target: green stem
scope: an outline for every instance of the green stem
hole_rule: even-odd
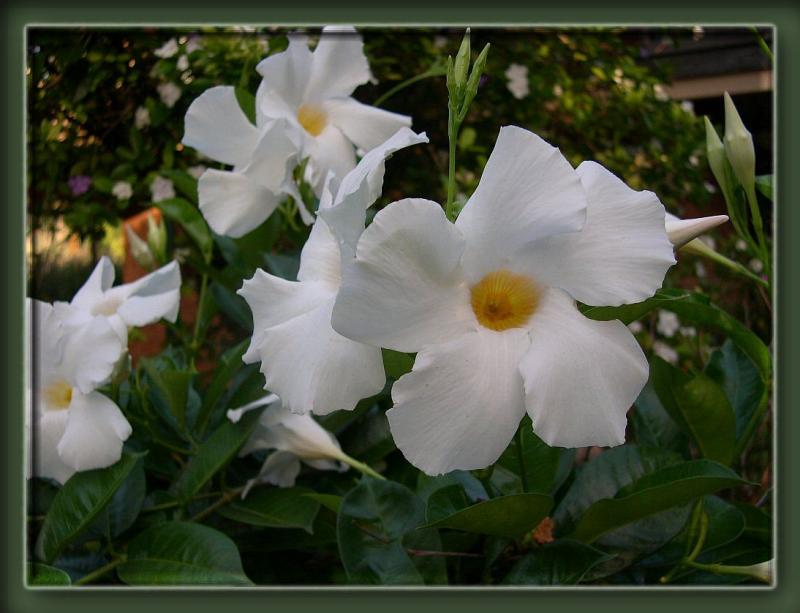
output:
[[[672,569],[669,573],[661,577],[659,582],[663,584],[669,583],[683,568],[686,565],[690,565],[701,552],[706,540],[709,520],[707,515],[702,509],[702,500],[699,500],[694,509],[692,514],[689,532],[687,539],[687,553]],[[688,546],[691,544],[698,522],[700,526],[700,530],[698,538],[692,550],[688,553]]]
[[[529,492],[529,487],[527,473],[523,455],[522,425],[521,427],[520,425],[515,436],[516,439],[517,455],[519,466],[520,476],[522,483],[523,492]]]
[[[195,324],[190,348],[191,354],[191,367],[194,371],[196,357],[201,343],[200,336],[202,326],[203,312],[208,280],[208,275],[203,272],[201,283],[201,287],[198,299]]]
[[[460,126],[457,120],[454,108],[449,104],[448,125],[449,153],[449,162],[447,192],[447,198],[445,210],[447,218],[452,221],[455,221],[455,213],[454,209],[456,181],[455,177],[456,161],[456,151],[457,137]]]
[[[410,78],[400,83],[389,90],[379,97],[372,105],[376,107],[379,107],[387,100],[399,92],[411,85],[419,81],[429,78],[443,76],[446,74],[446,70],[444,66],[437,64],[435,64],[426,71],[420,74]]]
[[[108,573],[119,565],[125,562],[127,558],[123,555],[120,556],[107,564],[95,570],[74,582],[74,585],[86,585]]]
[[[756,37],[758,43],[763,52],[767,56],[770,61],[770,63],[774,63],[774,58],[773,54],[771,50],[764,39],[758,31],[758,29],[754,26],[752,26],[751,29],[754,33]]]
[[[380,480],[387,480],[384,476],[378,473],[366,464],[356,460],[343,452],[336,458],[364,474]]]
[[[765,390],[758,407],[749,420],[734,450],[734,457],[739,458],[749,443],[752,436],[755,431],[760,424],[766,412],[770,395],[769,388],[772,383],[768,381]]]
[[[189,519],[192,522],[198,522],[222,507],[226,505],[240,495],[245,488],[245,486],[241,486],[224,493],[221,498],[211,505]]]
[[[725,565],[717,564],[706,564],[689,561],[685,564],[693,568],[717,574],[745,576],[755,579],[767,584],[771,584],[769,578],[758,573],[754,573],[752,567],[744,566]]]

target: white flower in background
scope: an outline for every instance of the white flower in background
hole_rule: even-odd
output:
[[[660,334],[668,338],[673,337],[680,327],[680,322],[676,314],[670,311],[659,310],[656,328]]]
[[[199,179],[208,168],[204,165],[201,164],[193,166],[187,168],[187,173],[194,178]]]
[[[307,178],[319,197],[329,170],[341,178],[356,166],[356,148],[367,152],[383,143],[401,127],[411,125],[411,118],[357,102],[351,95],[356,87],[369,81],[372,77],[361,38],[351,26],[329,26],[324,28],[314,52],[309,50],[306,35],[290,34],[288,48],[263,60],[256,68],[263,78],[257,93],[256,112],[264,120],[283,118],[301,135],[301,158],[308,157]]]
[[[145,107],[141,106],[136,109],[135,114],[134,124],[137,129],[141,130],[150,125],[150,117],[149,110]]]
[[[529,95],[529,90],[528,67],[512,62],[504,73],[507,80],[507,88],[516,99],[522,99]]]
[[[32,405],[28,444],[32,444],[33,462],[29,462],[29,476],[51,478],[63,483],[75,472],[107,467],[120,460],[123,443],[131,433],[131,426],[115,403],[96,390],[109,378],[125,346],[106,319],[93,320],[84,325],[70,325],[63,317],[59,309],[49,304],[28,299],[27,304],[32,317],[35,367],[36,376],[29,380],[35,382],[37,388],[28,390]]]
[[[138,264],[144,268],[149,270],[155,267],[155,260],[152,252],[147,242],[140,237],[128,224],[124,224],[128,243],[131,254]]]
[[[636,320],[628,324],[628,328],[632,333],[637,334],[643,331],[643,326],[640,321]]]
[[[424,134],[417,135],[407,128],[402,128],[384,144],[370,151],[340,183],[331,174],[323,191],[319,215],[303,248],[296,282],[288,281],[259,270],[239,290],[253,312],[254,331],[250,347],[243,357],[246,363],[260,362],[266,381],[266,388],[278,394],[287,408],[296,413],[326,414],[336,410],[351,410],[360,399],[376,394],[384,387],[385,379],[380,349],[345,338],[331,328],[331,313],[339,288],[342,271],[352,260],[357,240],[364,228],[366,210],[379,197],[382,185],[385,159],[395,151],[414,144],[428,142]]]
[[[683,220],[672,214],[666,212],[665,227],[670,241],[676,250],[686,246],[688,249],[690,246],[701,247],[703,246],[696,244],[702,242],[700,235],[728,221],[728,215],[720,215],[689,219]],[[705,244],[713,249],[713,240],[711,245]]]
[[[694,105],[692,101],[690,100],[683,100],[680,105],[682,110],[687,113],[692,114],[694,114]]]
[[[561,97],[563,94],[563,89],[559,84],[555,84],[553,88],[553,94],[557,97]]]
[[[158,57],[166,59],[172,57],[179,51],[179,47],[177,42],[175,38],[171,38],[160,47],[153,52]]]
[[[118,181],[113,185],[112,189],[112,193],[117,199],[121,201],[128,200],[133,196],[133,190],[131,184],[125,181]]]
[[[748,247],[748,246],[747,242],[742,239],[737,239],[735,243],[735,249],[739,251],[747,251]]]
[[[158,85],[157,90],[162,103],[169,108],[172,108],[180,98],[182,93],[182,89],[172,82],[167,82]]]
[[[749,261],[749,266],[752,271],[756,273],[761,273],[764,268],[763,263],[759,258],[754,258]]]
[[[183,53],[178,59],[176,63],[176,68],[180,71],[186,71],[189,67],[189,61],[187,55]]]
[[[680,333],[684,336],[688,338],[692,338],[696,336],[697,332],[695,328],[690,326],[685,327],[681,326],[683,327],[680,327]]]
[[[446,36],[440,35],[436,35],[433,40],[433,44],[434,48],[439,49],[444,49],[448,44],[449,40]]]
[[[655,354],[670,364],[677,364],[679,358],[678,354],[671,346],[664,342],[658,340],[653,343],[652,349]]]
[[[270,405],[262,414],[252,434],[239,453],[240,457],[261,450],[275,450],[266,460],[257,476],[248,481],[242,494],[243,499],[253,486],[262,483],[270,483],[282,487],[292,487],[300,470],[300,461],[311,467],[320,470],[347,470],[347,465],[337,461],[345,457],[336,438],[321,426],[309,414],[301,415],[293,413],[283,406],[275,394],[271,394],[261,399],[235,410],[229,410],[226,415],[234,423],[238,422],[244,412],[266,405]]]
[[[703,279],[708,276],[707,269],[701,261],[697,261],[695,264],[695,272],[698,278]]]
[[[549,445],[566,447],[611,446],[623,443],[627,411],[648,379],[648,364],[636,340],[621,321],[591,321],[577,310],[575,299],[591,305],[615,305],[638,302],[652,296],[675,261],[664,227],[664,208],[652,192],[635,192],[599,164],[586,161],[575,171],[559,151],[534,134],[517,127],[503,127],[477,188],[453,225],[437,203],[417,198],[394,202],[377,214],[358,242],[355,262],[345,269],[332,320],[335,331],[355,340],[404,352],[418,352],[412,372],[399,379],[392,388],[394,406],[387,414],[395,442],[410,462],[430,475],[458,469],[479,469],[494,463],[509,443],[527,409],[535,431]]]
[[[197,50],[199,50],[202,46],[202,42],[200,37],[196,35],[189,38],[185,46],[185,50],[187,54],[190,54]]]
[[[115,273],[111,259],[103,256],[86,282],[78,291],[69,303],[57,302],[54,306],[65,323],[72,326],[80,326],[100,320],[106,321],[122,341],[123,351],[127,346],[127,331],[129,327],[150,325],[163,318],[174,323],[179,309],[181,276],[177,261],[173,261],[157,270],[131,283],[112,287]]]
[[[654,84],[653,87],[655,98],[660,101],[665,101],[669,100],[669,96],[667,93],[666,89],[663,85],[659,84]]]
[[[155,203],[165,200],[175,198],[174,184],[171,180],[157,175],[150,185],[152,200]]]

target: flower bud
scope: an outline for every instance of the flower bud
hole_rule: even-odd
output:
[[[469,68],[471,51],[470,42],[470,31],[468,27],[459,50],[456,56],[454,66],[454,76],[455,84],[458,88],[462,88],[466,82]]]
[[[155,268],[155,260],[147,242],[143,240],[132,230],[130,226],[126,224],[125,226],[128,242],[132,256],[142,267],[148,270]]]
[[[713,174],[718,183],[724,191],[728,190],[727,177],[725,170],[725,163],[726,159],[724,146],[708,117],[704,117],[706,132],[706,148],[708,160]]]
[[[724,145],[727,156],[736,177],[749,194],[753,189],[755,180],[755,156],[752,135],[745,127],[737,110],[730,96],[726,91],[724,95],[725,111],[725,128]]]
[[[166,260],[167,238],[166,227],[162,220],[156,220],[152,214],[149,214],[147,218],[148,226],[147,243],[154,258],[158,263],[164,263]]]

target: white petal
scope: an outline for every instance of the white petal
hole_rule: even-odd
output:
[[[58,367],[62,362],[64,341],[63,318],[59,314],[60,309],[56,309],[53,305],[26,297],[26,333],[26,349],[30,346],[33,352],[33,357],[36,361],[35,369],[40,387],[58,376]],[[57,303],[63,309],[65,303]],[[30,362],[26,360],[26,373],[27,366]]]
[[[312,139],[308,151],[310,159],[308,168],[310,181],[317,197],[321,195],[325,179],[329,171],[333,171],[337,176],[342,177],[355,168],[356,160],[354,147],[338,128],[329,123],[320,134]]]
[[[533,422],[534,431],[549,445],[563,447],[612,446],[624,443],[627,412],[648,379],[648,364],[642,351],[632,334],[621,321],[593,321],[583,316],[568,295],[561,290],[551,289],[545,295],[531,322],[530,330],[531,346],[520,365],[525,387],[527,410]]]
[[[107,295],[113,295],[118,292],[126,297],[116,312],[128,326],[142,326],[152,324],[163,318],[171,322],[175,322],[179,311],[181,278],[180,268],[177,261],[173,261],[167,264],[132,283],[120,286],[109,291]]]
[[[274,193],[242,173],[209,169],[201,177],[198,183],[199,208],[211,228],[218,234],[238,238],[253,230],[266,220],[280,203],[281,196]]]
[[[312,54],[308,48],[307,36],[297,34],[289,34],[289,47],[283,52],[271,55],[260,62],[256,68],[263,78],[263,92],[276,92],[284,100],[295,109],[302,104],[309,79],[311,75]]]
[[[67,425],[68,411],[46,411],[36,422],[34,432],[33,449],[35,453],[35,461],[33,467],[33,474],[38,477],[51,478],[63,484],[74,474],[75,469],[65,464],[59,455],[57,449],[58,444],[63,436]]]
[[[367,152],[379,146],[392,136],[400,127],[411,127],[411,117],[395,113],[360,103],[352,98],[338,98],[327,101],[324,107],[330,121],[342,131],[348,139],[358,147]]]
[[[544,237],[579,230],[585,221],[586,197],[578,175],[559,151],[531,132],[514,126],[508,126],[501,129],[494,149],[487,163],[478,186],[460,214],[456,224],[466,238],[467,246],[464,256],[464,268],[471,281],[476,281],[489,272],[507,267],[509,257],[520,248]]]
[[[104,293],[113,285],[115,274],[114,266],[110,259],[106,256],[102,256],[88,279],[80,289],[76,293],[70,302],[71,305],[83,310],[90,310],[97,301],[102,300]]]
[[[525,412],[522,379],[518,370],[519,361],[530,344],[525,329],[512,329],[500,333],[480,328],[442,345],[429,346],[418,354],[412,372],[400,378],[394,385],[392,391],[394,406],[387,414],[392,434],[398,447],[412,464],[430,475],[442,474],[456,469],[470,470],[483,468],[495,462],[510,442]]]
[[[280,451],[276,451],[267,458],[261,468],[257,477],[247,482],[245,489],[242,493],[242,499],[246,496],[254,485],[261,483],[269,483],[281,487],[293,487],[300,470],[300,462],[297,456],[288,452]]]
[[[106,382],[111,375],[116,364],[126,349],[119,337],[106,318],[99,316],[82,325],[65,327],[64,341],[62,358],[58,366],[58,372],[64,379],[83,393],[87,394]]]
[[[331,433],[318,424],[310,414],[300,414],[292,413],[285,405],[271,407],[262,415],[261,424],[265,426],[264,430],[260,433],[260,440],[263,448],[274,449],[291,452],[305,461],[328,459],[336,459],[342,456],[341,449],[337,440]]]
[[[373,222],[364,232],[358,244],[356,260],[345,270],[333,315],[333,327],[347,337],[377,346],[403,351],[417,351],[427,344],[440,343],[477,326],[470,304],[469,290],[463,280],[459,264],[464,242],[457,228],[447,220],[440,206],[433,202],[420,199],[408,199],[392,203],[377,214]]]
[[[300,265],[297,275],[298,281],[320,281],[328,283],[334,288],[339,288],[341,272],[339,244],[324,219],[318,217],[301,252]]]
[[[252,278],[244,282],[242,288],[236,292],[245,299],[253,313],[253,334],[250,347],[243,357],[245,362],[252,363],[260,360],[259,349],[265,330],[312,310],[331,299],[335,292],[327,283],[301,282],[287,281],[258,269]]]
[[[124,442],[132,432],[131,426],[115,403],[98,392],[92,392],[86,395],[75,392],[68,411],[68,417],[65,432],[58,445],[58,452],[64,462],[78,471],[90,470],[108,467],[120,459]]]
[[[248,164],[259,138],[259,131],[248,119],[242,110],[235,96],[235,88],[230,86],[217,86],[207,90],[191,103],[185,118],[185,133],[182,141],[184,145],[192,147],[211,159],[236,167]]]
[[[640,302],[652,296],[662,285],[666,272],[675,262],[672,246],[664,228],[664,207],[653,192],[632,190],[622,181],[600,165],[593,162],[583,162],[577,170],[588,197],[588,205],[586,223],[581,231],[549,237],[539,241],[519,255],[520,266],[545,283],[566,290],[573,298],[590,305],[615,305]]]
[[[326,26],[313,53],[311,73],[305,97],[305,101],[318,102],[337,96],[349,96],[358,85],[368,82],[371,77],[368,61],[363,51],[363,42],[361,36],[357,34],[354,28],[346,26]]]
[[[383,389],[385,379],[380,348],[367,346],[343,337],[331,328],[331,313],[334,299],[332,295],[329,300],[312,310],[261,331],[257,351],[262,363],[261,369],[266,379],[266,388],[278,394],[284,406],[293,412],[302,413],[309,411],[322,415],[337,410],[352,410],[360,399],[376,394]]]
[[[678,249],[694,239],[714,228],[728,221],[728,216],[724,215],[713,216],[682,220],[671,214],[667,213],[665,225],[670,241],[675,249]]]
[[[271,404],[278,401],[278,396],[274,394],[267,394],[261,398],[234,409],[229,409],[226,413],[227,418],[233,423],[238,423],[243,415],[247,412],[254,409]]]
[[[278,119],[267,124],[247,165],[242,169],[242,173],[258,184],[275,193],[279,193],[284,183],[291,178],[291,171],[297,163],[297,157],[299,153],[303,136],[301,130],[284,119]]]

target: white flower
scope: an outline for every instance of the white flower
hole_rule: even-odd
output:
[[[680,103],[681,109],[685,112],[690,114],[694,114],[694,105],[692,101],[690,100],[685,100]]]
[[[116,404],[96,390],[111,374],[124,345],[109,323],[103,319],[95,319],[83,325],[70,325],[63,316],[64,311],[49,304],[28,299],[29,312],[32,316],[34,335],[35,376],[29,379],[36,382],[36,389],[28,391],[33,402],[31,423],[33,438],[33,461],[29,468],[29,475],[51,478],[63,483],[75,472],[108,467],[119,460],[124,442],[131,433],[131,427]]]
[[[392,391],[394,406],[387,414],[395,442],[410,462],[429,474],[485,467],[495,462],[512,438],[527,409],[537,434],[550,445],[572,447],[617,445],[623,443],[627,411],[649,377],[647,361],[631,333],[621,321],[593,321],[579,313],[574,300],[597,306],[638,302],[652,296],[675,260],[664,226],[664,208],[652,192],[635,192],[597,163],[585,162],[575,171],[559,151],[534,134],[517,127],[503,127],[476,190],[453,225],[436,203],[418,198],[394,202],[377,214],[358,242],[355,263],[345,269],[332,320],[335,331],[355,340],[404,352],[418,352],[412,372],[397,380]]]
[[[656,328],[659,333],[668,338],[673,337],[680,327],[680,322],[676,314],[670,311],[659,310]]]
[[[156,203],[165,200],[175,198],[174,184],[171,180],[160,176],[157,176],[152,182],[150,186],[151,194],[153,202]]]
[[[671,364],[677,364],[679,356],[676,351],[669,345],[662,341],[657,340],[653,344],[652,348],[654,353],[667,362]]]
[[[178,44],[175,38],[171,38],[160,47],[153,52],[157,57],[164,58],[169,58],[173,56],[177,53],[179,49]]]
[[[529,95],[528,67],[512,62],[504,73],[507,79],[507,87],[514,97],[518,99],[522,99]]]
[[[208,168],[204,165],[200,164],[187,168],[187,173],[195,179],[199,179]]]
[[[666,212],[665,226],[670,241],[676,250],[685,246],[697,248],[698,246],[702,251],[703,245],[697,245],[702,242],[698,237],[702,234],[728,221],[728,215],[720,215],[689,219],[683,220],[672,214]]]
[[[628,324],[628,328],[631,332],[635,334],[639,333],[643,330],[643,326],[641,322],[637,320]]]
[[[706,268],[700,260],[695,263],[695,271],[697,276],[702,279],[707,277],[708,273]]]
[[[86,282],[77,292],[70,303],[56,302],[55,307],[68,325],[80,326],[100,319],[107,322],[122,341],[123,351],[127,346],[127,327],[150,325],[163,318],[171,322],[176,320],[179,308],[181,276],[177,262],[173,261],[157,270],[131,283],[112,287],[115,273],[111,260],[107,257],[103,256]]]
[[[189,61],[187,55],[183,53],[178,59],[176,63],[176,68],[180,71],[186,71],[189,67]]]
[[[759,258],[754,258],[749,261],[749,266],[752,271],[756,273],[761,273],[764,268],[763,263]]]
[[[161,100],[166,107],[172,108],[181,96],[182,92],[181,88],[171,81],[157,85],[157,90]]]
[[[307,176],[317,195],[321,194],[324,180],[331,169],[340,179],[356,166],[355,148],[367,152],[383,143],[401,127],[411,125],[411,118],[359,103],[350,96],[356,87],[367,82],[372,78],[361,38],[351,26],[329,26],[324,28],[313,54],[308,48],[307,37],[298,34],[290,35],[287,51],[266,57],[256,68],[263,78],[258,90],[256,112],[266,119],[284,119],[301,134],[301,157],[308,157]]]
[[[141,106],[136,109],[135,114],[135,119],[134,124],[137,129],[141,130],[150,125],[150,117],[149,110],[145,107]]]
[[[202,47],[202,42],[199,36],[194,35],[190,37],[186,44],[185,49],[186,53],[190,54]]]
[[[735,243],[735,246],[736,250],[741,251],[747,251],[748,247],[748,246],[747,242],[742,239],[737,239]]]
[[[695,328],[690,326],[685,327],[681,326],[683,327],[680,327],[680,333],[684,336],[690,338],[692,338],[696,336],[697,332]]]
[[[266,379],[266,388],[278,394],[287,408],[296,413],[326,414],[335,410],[351,410],[360,399],[378,393],[386,383],[380,349],[362,344],[343,337],[331,328],[331,312],[339,289],[342,267],[352,261],[355,245],[364,227],[366,209],[378,198],[382,185],[385,159],[394,152],[410,145],[428,141],[424,135],[417,135],[407,128],[402,128],[388,141],[365,156],[354,170],[347,174],[340,183],[331,174],[323,191],[318,218],[302,251],[297,282],[290,282],[260,270],[237,292],[248,302],[253,313],[254,331],[250,346],[243,358],[248,363],[261,361],[261,369]]]
[[[242,495],[243,499],[253,486],[260,483],[269,483],[282,487],[292,487],[300,470],[300,461],[318,470],[347,470],[347,465],[336,461],[344,457],[338,442],[332,434],[323,428],[309,414],[301,415],[293,413],[283,406],[276,395],[272,394],[238,409],[228,411],[227,416],[233,423],[238,422],[244,412],[266,405],[270,405],[262,414],[252,434],[239,453],[241,457],[260,450],[275,450],[265,461],[257,477],[248,481]]]
[[[133,190],[131,184],[125,181],[118,181],[113,185],[112,189],[112,193],[117,199],[121,201],[128,200],[133,196]]]
[[[654,84],[653,87],[655,98],[660,101],[664,101],[669,100],[669,96],[667,93],[666,89],[663,85],[659,84]]]

